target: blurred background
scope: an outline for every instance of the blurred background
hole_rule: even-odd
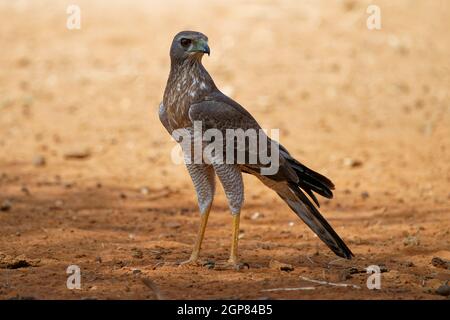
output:
[[[196,231],[198,217],[193,189],[184,166],[172,164],[170,153],[175,144],[158,121],[157,113],[170,67],[168,52],[173,36],[181,30],[199,30],[208,36],[212,54],[202,60],[220,89],[248,109],[264,128],[281,128],[280,140],[300,161],[331,178],[337,186],[335,201],[323,201],[323,211],[359,258],[394,264],[391,285],[407,287],[406,291],[385,291],[384,298],[408,297],[427,298],[426,288],[437,286],[443,276],[423,285],[420,278],[431,271],[430,259],[437,255],[449,259],[450,235],[450,3],[446,1],[405,0],[375,1],[381,10],[381,30],[369,30],[366,25],[370,1],[343,0],[225,1],[143,1],[88,1],[0,1],[0,254],[6,262],[24,258],[30,265],[38,258],[34,270],[8,268],[8,286],[0,287],[0,297],[27,294],[43,297],[78,298],[95,286],[97,297],[150,298],[140,284],[127,278],[134,267],[166,287],[168,297],[210,297],[219,294],[206,275],[190,293],[178,291],[191,283],[183,274],[168,267],[152,269],[161,259],[171,261],[187,256]],[[280,201],[254,179],[246,178],[247,198],[246,215],[255,217],[256,211],[262,217],[243,221],[242,255],[263,269],[271,257],[278,257],[315,273],[299,256],[320,252],[319,258],[333,260],[332,255]],[[113,284],[94,283],[75,294],[62,287],[65,275],[43,286],[40,280],[77,261],[104,279],[127,279],[129,291],[117,292]],[[228,254],[230,220],[221,188],[205,244],[206,253],[220,260]],[[67,29],[68,5],[77,4],[81,10],[81,29]],[[237,285],[221,295],[258,298],[248,283],[246,296]],[[222,282],[245,283],[232,273],[221,273]],[[417,274],[401,271],[400,262],[414,262]],[[334,293],[315,291],[309,297],[331,297]],[[129,253],[137,247],[144,254],[140,259]],[[264,275],[251,282],[264,288]],[[283,280],[274,272],[269,284]],[[284,298],[299,298],[292,293]],[[125,263],[119,269],[117,259]],[[13,282],[25,274],[19,284]],[[261,248],[262,241],[271,248]]]

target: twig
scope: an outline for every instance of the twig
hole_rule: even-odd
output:
[[[170,190],[163,190],[161,193],[147,197],[146,200],[151,200],[149,201],[157,200],[161,198],[163,198],[173,194],[176,194],[177,192]]]
[[[312,260],[307,254],[306,257],[311,263],[311,264],[315,265],[316,264],[318,264]]]
[[[299,287],[295,288],[280,288],[266,289],[260,290],[263,292],[267,292],[284,291],[298,291],[315,290],[315,287]]]
[[[357,289],[361,289],[361,287],[357,285],[342,283],[335,283],[324,281],[316,280],[301,276],[300,277],[301,279],[307,281],[323,285],[327,285],[341,287],[351,287]]]
[[[335,262],[342,261],[343,261],[343,258],[338,258],[336,259],[331,261],[327,264],[329,265],[341,267],[344,267],[341,265],[336,265]]]

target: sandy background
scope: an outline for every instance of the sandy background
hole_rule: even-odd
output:
[[[368,1],[226,1],[75,1],[81,6],[82,30],[67,30],[66,25],[68,1],[1,1],[0,6],[0,279],[0,298],[24,297],[42,299],[116,298],[121,299],[190,298],[379,299],[443,299],[434,291],[450,277],[450,270],[432,265],[432,258],[450,259],[450,3],[446,1],[376,1],[382,11],[382,31],[369,31],[366,27]],[[335,200],[322,202],[322,212],[357,256],[351,262],[336,258],[278,198],[255,179],[246,177],[246,201],[242,222],[241,257],[251,268],[243,271],[177,267],[175,263],[189,258],[199,219],[192,185],[184,167],[171,162],[170,153],[174,144],[158,121],[157,112],[169,70],[168,49],[175,32],[192,28],[208,35],[212,54],[203,61],[220,88],[246,107],[265,128],[282,128],[280,140],[300,161],[331,178],[337,186]],[[220,187],[206,233],[202,259],[218,262],[227,259],[231,235],[231,219]],[[367,290],[364,268],[372,264],[384,265],[381,290]],[[82,290],[67,290],[65,269],[74,263],[82,269]],[[358,285],[362,289],[315,285],[299,277]],[[290,273],[269,267],[272,259],[294,266]],[[314,290],[269,292],[265,289],[316,286]]]

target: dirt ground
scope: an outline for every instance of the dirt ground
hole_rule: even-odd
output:
[[[432,258],[450,259],[450,5],[448,1],[376,0],[382,11],[382,30],[369,31],[366,26],[368,1],[247,1],[35,1],[0,1],[0,233],[0,298],[73,299],[216,299],[447,299],[434,291],[450,279],[449,267],[432,264]],[[231,235],[231,218],[221,186],[216,197],[201,255],[209,264],[194,268],[178,267],[177,263],[188,258],[196,235],[199,218],[194,191],[184,166],[172,163],[170,154],[175,145],[158,121],[157,112],[169,70],[168,48],[175,32],[190,28],[208,34],[212,54],[203,61],[220,88],[247,108],[264,128],[281,128],[280,140],[300,161],[331,178],[336,185],[335,199],[322,202],[321,210],[356,255],[350,262],[336,257],[275,194],[250,177],[245,177],[246,199],[241,225],[240,256],[250,267],[240,271],[209,267],[228,258]],[[365,269],[372,264],[382,266],[381,290],[367,290]],[[81,7],[81,30],[66,29],[66,7],[75,2]],[[68,265],[81,267],[81,290],[69,290],[66,286]],[[343,287],[313,283],[303,278],[356,285]],[[293,266],[290,272],[271,267],[272,259]],[[274,288],[315,287],[309,290],[267,291]]]

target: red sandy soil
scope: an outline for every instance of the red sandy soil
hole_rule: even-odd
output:
[[[170,1],[165,4],[121,1],[79,1],[82,12],[82,30],[65,29],[67,1],[0,1],[0,155],[0,289],[0,299],[31,297],[38,299],[156,299],[267,298],[302,299],[446,299],[434,292],[450,278],[450,270],[431,264],[434,257],[450,260],[450,19],[449,1],[376,1],[382,10],[382,30],[370,32],[366,27],[368,1],[285,1],[277,5],[269,1]],[[157,111],[169,69],[168,48],[174,34],[183,29],[200,30],[209,36],[212,55],[203,61],[221,89],[245,106],[265,128],[281,128],[281,142],[303,163],[332,178],[337,188],[334,200],[322,201],[322,212],[357,256],[349,262],[333,255],[275,194],[250,177],[245,177],[246,201],[241,224],[240,256],[251,268],[239,271],[205,267],[178,267],[176,263],[188,259],[200,219],[192,185],[184,167],[171,162],[170,152],[175,145],[158,121]],[[201,258],[219,263],[227,259],[231,237],[231,219],[223,192],[220,187],[209,222]],[[383,267],[380,290],[367,290],[365,267],[375,264]],[[81,267],[81,290],[68,290],[66,268],[74,264]],[[300,278],[357,285],[361,288],[313,284]],[[269,267],[272,260],[293,265],[290,273]],[[270,292],[265,289],[314,286],[315,290]],[[74,152],[79,158],[66,157]],[[250,218],[259,211],[259,219]]]

